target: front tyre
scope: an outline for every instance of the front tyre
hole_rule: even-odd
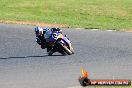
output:
[[[72,46],[70,46],[70,50],[72,53],[73,54],[74,54],[74,50]]]
[[[71,50],[68,49],[68,47],[60,43],[59,44],[64,51],[69,55],[73,55],[72,54]]]

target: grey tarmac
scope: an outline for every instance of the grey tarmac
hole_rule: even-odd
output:
[[[132,33],[125,32],[109,31],[95,30],[73,29],[75,28],[67,29],[63,28],[63,32],[69,37],[72,42],[73,46],[75,50],[75,54],[74,55],[66,56],[61,56],[61,54],[57,53],[56,53],[52,56],[47,56],[47,54],[46,50],[41,49],[39,45],[35,42],[35,36],[33,28],[36,26],[25,25],[7,24],[0,24],[0,88],[76,88],[76,86],[80,86],[78,80],[78,78],[81,74],[81,68],[83,67],[88,71],[90,80],[91,79],[132,79]]]

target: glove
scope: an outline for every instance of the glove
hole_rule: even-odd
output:
[[[41,45],[41,41],[37,36],[36,41],[39,45]]]

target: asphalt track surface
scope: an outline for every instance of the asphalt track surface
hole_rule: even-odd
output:
[[[81,74],[81,68],[84,67],[89,73],[89,78],[92,79],[132,79],[132,33],[123,32],[107,31],[102,31],[98,30],[98,31],[79,29],[65,29],[63,30],[64,34],[67,34],[71,41],[75,50],[75,54],[74,55],[66,56],[61,56],[61,54],[57,53],[54,54],[54,56],[47,56],[46,50],[42,50],[39,45],[35,42],[35,35],[33,30],[34,26],[25,25],[5,24],[0,24],[0,88],[75,88],[80,86],[78,80],[78,78]]]

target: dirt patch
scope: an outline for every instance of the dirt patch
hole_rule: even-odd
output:
[[[122,32],[132,32],[132,29],[130,28],[128,29],[121,29]]]
[[[15,24],[19,24],[32,25],[44,27],[67,27],[67,25],[63,24],[50,24],[41,22],[37,22],[27,21],[10,21],[0,20],[0,23],[4,23],[9,24],[10,23]]]
[[[132,28],[127,28],[129,29],[124,29],[125,32],[132,32]]]

